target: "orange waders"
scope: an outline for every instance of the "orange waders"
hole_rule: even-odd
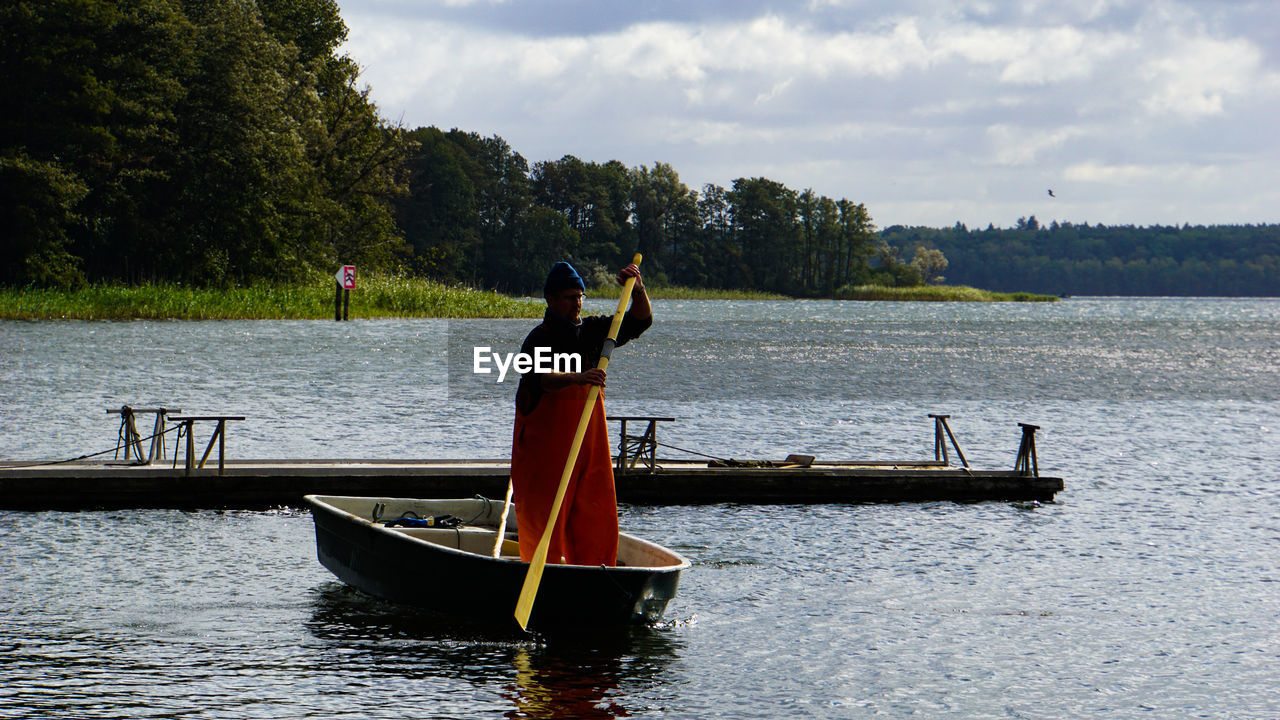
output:
[[[533,412],[526,416],[517,410],[513,436],[511,475],[514,488],[521,557],[526,562],[532,558],[544,531],[589,389],[586,385],[572,385],[542,395]],[[619,529],[614,481],[602,392],[597,399],[550,541],[546,562],[594,566],[616,564]]]

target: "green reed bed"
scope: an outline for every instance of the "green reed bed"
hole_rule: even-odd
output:
[[[458,286],[450,286],[423,280],[397,277],[387,277],[365,284],[357,291],[352,291],[352,312],[354,316],[356,305],[355,292],[365,292],[369,316],[394,317],[482,318],[541,318],[546,307],[542,302],[510,297],[496,292],[479,290]],[[329,314],[332,315],[333,292],[329,289]]]
[[[867,301],[926,301],[949,302],[1054,302],[1058,300],[1057,296],[1021,292],[1007,293],[987,291],[966,286],[887,287],[872,285],[842,288],[837,294],[836,299]]]
[[[72,290],[29,288],[0,288],[0,319],[330,319],[334,317],[334,283],[319,281],[296,285],[257,285],[241,288],[215,289],[163,284],[134,286],[98,285]],[[445,285],[424,280],[393,277],[364,277],[350,295],[349,317],[353,319],[397,317],[440,318],[541,317],[543,310],[540,303],[511,298],[497,293]]]

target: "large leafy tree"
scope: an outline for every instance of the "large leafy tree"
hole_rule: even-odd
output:
[[[322,240],[323,264],[362,263],[374,268],[387,267],[406,249],[401,232],[396,223],[391,202],[407,192],[408,171],[405,159],[411,144],[402,128],[386,126],[377,114],[376,106],[371,102],[369,87],[358,88],[358,67],[349,57],[327,64],[319,77],[318,89],[324,133],[310,150],[311,167],[317,168],[320,198],[309,229]]]
[[[380,122],[367,90],[357,87],[358,70],[352,59],[331,54],[347,33],[333,4],[322,0],[269,0],[258,5],[237,0],[188,0],[188,14],[199,27],[196,72],[181,111],[183,142],[181,207],[194,210],[197,216],[181,218],[187,234],[188,267],[196,269],[198,279],[215,282],[243,281],[257,277],[289,279],[311,270],[349,262],[377,268],[390,265],[402,242],[388,201],[405,190],[403,159],[408,145],[403,133]]]
[[[727,194],[735,236],[742,253],[752,287],[782,292],[797,291],[796,267],[798,239],[800,235],[796,220],[797,210],[796,192],[779,183],[765,178],[739,178]]]
[[[307,167],[308,132],[319,133],[296,120],[293,92],[299,80],[287,48],[274,39],[262,24],[254,6],[232,0],[189,1],[188,14],[199,29],[196,38],[196,62],[187,84],[189,90],[179,108],[182,152],[177,164],[178,183],[173,221],[184,230],[176,250],[188,279],[220,283],[285,272],[308,260],[312,251],[302,233],[302,209],[294,204],[314,204],[319,195],[312,169]]]
[[[73,170],[53,161],[38,160],[21,151],[10,151],[0,156],[0,196],[6,200],[0,205],[0,230],[6,263],[0,264],[0,282],[32,282],[55,285],[73,285],[83,279],[78,258],[71,253],[69,231],[80,226],[83,221],[76,208],[88,193],[88,188]]]
[[[861,285],[870,279],[868,260],[875,252],[873,239],[874,226],[869,212],[864,204],[842,199],[836,203],[839,230],[836,245],[833,249],[831,259],[838,269],[836,275],[837,279],[831,287],[838,288],[846,284]]]
[[[413,267],[417,274],[449,281],[465,280],[473,284],[479,281],[480,219],[476,186],[468,172],[471,159],[463,149],[436,127],[425,127],[412,131],[408,136],[415,146],[409,157],[409,193],[398,202],[398,222],[413,250]]]
[[[532,169],[531,178],[536,203],[560,213],[579,238],[578,255],[583,259],[594,259],[610,267],[622,260],[635,247],[631,231],[631,176],[626,167],[616,160],[601,164],[585,162],[569,154],[560,160],[537,163]]]
[[[182,76],[188,67],[191,27],[184,16],[166,0],[21,0],[0,5],[0,77],[10,104],[0,116],[0,161],[5,188],[0,215],[9,220],[0,231],[9,261],[2,272],[5,281],[68,284],[100,273],[137,274],[150,270],[144,260],[164,234],[161,214],[151,197],[171,179],[167,163],[174,155],[177,138],[174,106],[183,94]]]
[[[475,133],[467,133],[454,129],[446,136],[465,153],[467,160],[463,166],[474,189],[479,228],[478,246],[467,267],[473,277],[479,276],[481,285],[506,290],[528,290],[523,276],[531,270],[520,265],[519,244],[528,240],[525,231],[532,206],[532,192],[527,161],[499,136],[483,137]]]
[[[698,201],[698,211],[702,227],[694,246],[689,248],[677,262],[676,277],[692,285],[725,288],[751,287],[749,269],[746,265],[740,243],[735,242],[733,222],[728,194],[725,188],[712,184],[706,184]]]
[[[696,194],[683,183],[672,165],[659,162],[651,168],[642,166],[632,170],[630,178],[632,218],[638,251],[644,255],[648,274],[665,277],[673,267],[675,260],[690,249],[688,245],[698,233],[699,225]]]
[[[342,260],[387,265],[398,248],[398,234],[387,199],[403,190],[404,135],[380,121],[365,89],[358,88],[356,64],[335,52],[347,32],[332,0],[19,0],[0,5],[0,74],[13,104],[0,119],[1,240],[9,257],[0,280],[11,283],[67,284],[96,279],[129,280],[170,279],[220,283],[292,276]]]

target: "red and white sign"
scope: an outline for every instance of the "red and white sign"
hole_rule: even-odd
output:
[[[345,265],[336,273],[335,278],[341,287],[345,290],[350,290],[355,289],[356,285],[355,278],[357,268],[353,265]]]

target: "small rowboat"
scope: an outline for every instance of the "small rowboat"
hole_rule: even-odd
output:
[[[484,622],[514,622],[513,613],[529,564],[520,560],[514,511],[510,512],[499,558],[492,556],[504,504],[481,498],[444,500],[307,495],[314,516],[318,560],[346,584],[384,600]],[[595,626],[657,622],[676,593],[680,572],[691,565],[685,557],[655,544],[624,533],[619,538],[618,567],[562,565],[546,565],[529,624],[541,628],[570,625]]]

